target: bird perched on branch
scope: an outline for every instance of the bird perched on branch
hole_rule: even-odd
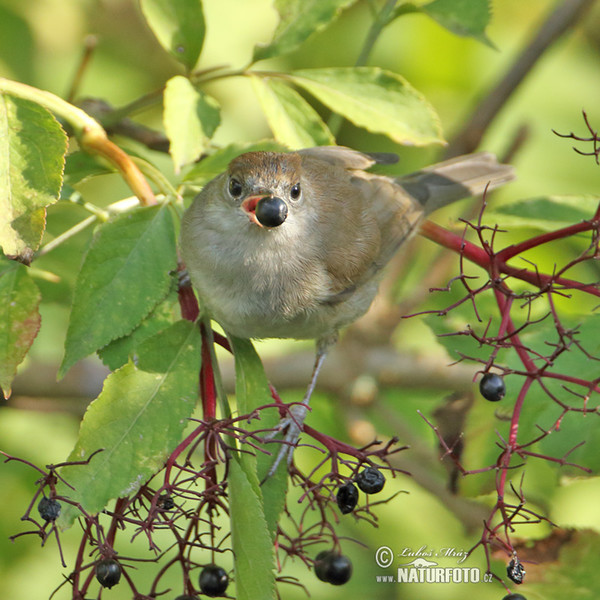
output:
[[[362,153],[345,147],[327,146],[286,153],[250,152],[233,159],[227,170],[205,185],[183,217],[180,242],[182,258],[207,313],[229,333],[238,337],[316,339],[317,355],[311,380],[302,403],[291,408],[290,415],[279,424],[286,442],[270,472],[297,442],[319,371],[328,349],[337,339],[338,331],[364,314],[375,297],[382,270],[399,248],[416,232],[424,218],[433,211],[456,200],[481,194],[513,179],[513,168],[499,163],[492,154],[484,153],[467,155],[428,167],[406,177],[394,178],[367,172],[374,164],[395,162],[395,155]]]

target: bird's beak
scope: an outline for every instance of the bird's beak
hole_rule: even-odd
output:
[[[258,220],[255,213],[256,207],[259,201],[263,199],[271,196],[271,194],[265,193],[248,196],[241,204],[241,208],[247,215],[251,222],[263,228],[263,226]]]

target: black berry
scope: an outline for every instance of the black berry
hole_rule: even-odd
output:
[[[106,588],[111,588],[119,582],[121,575],[121,567],[117,561],[111,558],[103,559],[96,564],[95,572],[96,578],[101,585]]]
[[[352,562],[346,557],[333,551],[322,551],[316,556],[314,566],[316,576],[322,581],[335,585],[343,585],[349,580],[352,574]]]
[[[55,499],[43,497],[38,504],[38,510],[40,515],[45,521],[50,522],[55,521],[60,514],[61,510],[61,506],[59,502]]]
[[[202,571],[199,578],[199,585],[201,592],[210,597],[214,597],[223,595],[228,587],[229,579],[226,571],[222,568],[214,564],[206,566]]]
[[[500,375],[493,373],[486,373],[482,378],[480,382],[480,392],[483,397],[488,400],[494,402],[500,401],[504,396],[506,392],[505,384],[503,379]]]
[[[356,476],[356,483],[360,489],[367,494],[374,494],[380,492],[383,488],[385,484],[385,477],[378,469],[371,467],[367,467]]]
[[[169,494],[165,493],[159,496],[157,500],[157,506],[161,509],[167,511],[171,510],[175,507],[175,503],[172,497]]]
[[[177,597],[176,596],[175,600],[198,600],[198,597],[196,596],[185,595],[181,595]]]
[[[522,565],[519,561],[516,556],[512,558],[507,568],[507,574],[510,579],[516,584],[520,584],[523,582],[526,572]]]
[[[350,482],[343,485],[338,489],[336,497],[337,504],[342,514],[347,514],[353,511],[357,504],[359,495],[356,486]]]
[[[501,600],[526,600],[526,598],[520,594],[516,593],[512,593],[507,595]]]
[[[280,225],[286,220],[288,212],[287,204],[280,198],[276,197],[265,197],[258,201],[255,210],[255,215],[260,224],[266,227],[276,227]]]

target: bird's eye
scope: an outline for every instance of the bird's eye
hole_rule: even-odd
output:
[[[242,186],[240,182],[236,179],[232,177],[229,181],[229,194],[234,198],[239,198],[242,194]]]
[[[301,188],[300,183],[295,183],[297,184],[293,185],[290,191],[290,195],[291,199],[295,200],[299,199],[299,198],[301,194]]]

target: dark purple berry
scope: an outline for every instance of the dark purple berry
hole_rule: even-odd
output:
[[[163,493],[158,497],[157,502],[157,507],[163,510],[167,511],[171,510],[175,507],[175,503],[172,497],[168,493]]]
[[[510,579],[516,584],[520,584],[523,582],[526,572],[524,568],[516,556],[512,558],[507,568],[507,574]]]
[[[209,564],[202,571],[199,578],[199,585],[201,592],[210,597],[222,596],[225,592],[228,586],[229,580],[227,573],[224,569],[214,564]]]
[[[380,492],[383,488],[385,484],[385,476],[378,469],[371,467],[367,467],[356,476],[356,483],[360,489],[367,494],[374,494]]]
[[[43,497],[40,501],[37,508],[41,517],[47,522],[51,522],[56,520],[60,514],[61,510],[61,504],[55,499]]]
[[[505,384],[503,379],[500,375],[493,373],[486,373],[482,378],[479,386],[481,395],[486,399],[493,402],[500,401],[504,396],[506,392]]]
[[[96,565],[95,570],[96,578],[101,585],[106,588],[111,588],[119,582],[122,572],[121,567],[117,561],[111,558],[107,558],[99,561]]]
[[[343,585],[349,580],[352,574],[352,566],[351,562],[347,557],[330,550],[321,552],[316,556],[314,566],[316,577],[322,581],[335,585]]]
[[[520,594],[516,593],[512,593],[507,595],[501,600],[526,600],[526,598]]]
[[[177,597],[176,596],[175,600],[199,600],[197,596],[183,595],[181,595]]]
[[[347,514],[353,511],[357,504],[359,495],[358,490],[354,484],[349,482],[339,487],[336,497],[337,504],[342,514]]]
[[[261,225],[272,228],[279,226],[286,220],[288,212],[287,204],[280,198],[276,197],[265,197],[258,201],[255,210],[255,216]]]

